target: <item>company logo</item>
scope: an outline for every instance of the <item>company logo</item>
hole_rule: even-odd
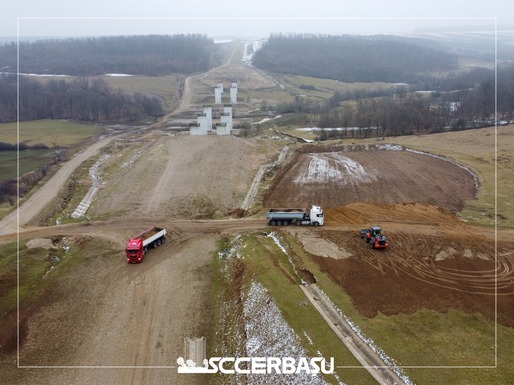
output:
[[[295,374],[299,373],[314,374],[331,374],[334,370],[334,359],[332,356],[328,362],[323,357],[314,357],[309,359],[305,357],[297,359],[290,357],[214,357],[203,360],[203,366],[197,366],[195,362],[191,360],[186,360],[182,357],[177,358],[178,369],[178,373],[184,374],[187,373],[215,373],[232,374],[236,373],[241,374]]]

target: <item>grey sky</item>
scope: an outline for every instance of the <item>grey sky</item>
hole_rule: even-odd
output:
[[[3,9],[0,15],[0,36],[38,36],[87,36],[110,35],[200,33],[211,37],[226,36],[267,36],[271,33],[284,32],[342,34],[363,34],[411,32],[419,28],[434,28],[440,26],[451,28],[467,27],[494,30],[496,20],[500,29],[507,25],[514,30],[514,6],[509,2],[500,6],[500,0],[488,1],[464,1],[432,0],[428,2],[368,0],[353,2],[322,0],[305,1],[301,0],[259,0],[251,2],[230,0],[206,2],[202,0],[165,1],[149,0],[138,2],[94,0],[75,2],[60,0],[18,0]]]

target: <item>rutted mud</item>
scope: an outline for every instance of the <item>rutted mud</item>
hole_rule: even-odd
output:
[[[335,243],[351,248],[355,252],[355,257],[339,260],[314,256],[315,260],[326,273],[349,294],[360,313],[368,317],[373,317],[380,313],[388,315],[403,313],[411,314],[423,308],[427,308],[442,312],[457,308],[470,313],[479,312],[494,320],[495,316],[495,294],[498,299],[498,323],[514,327],[514,309],[513,305],[514,291],[514,257],[509,252],[510,248],[508,244],[499,244],[499,254],[495,260],[495,241],[454,235],[440,235],[436,236],[394,231],[386,232],[391,244],[388,250],[373,251],[363,242],[355,231],[331,231],[326,232],[326,237]],[[385,232],[388,226],[383,226]]]

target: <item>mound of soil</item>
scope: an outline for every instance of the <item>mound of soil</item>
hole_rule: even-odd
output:
[[[278,178],[266,202],[266,207],[306,207],[312,204],[318,204],[325,208],[347,205],[356,202],[366,202],[382,204],[394,204],[416,202],[428,205],[434,205],[451,212],[456,212],[462,210],[465,200],[474,198],[476,189],[473,175],[464,168],[445,160],[421,154],[405,151],[337,151],[339,152],[302,153],[286,172]]]

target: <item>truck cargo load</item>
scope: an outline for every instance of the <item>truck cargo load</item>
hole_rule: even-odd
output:
[[[128,242],[125,251],[128,263],[141,263],[149,247],[154,248],[160,245],[165,242],[165,238],[167,233],[166,229],[155,226],[146,230],[132,238]]]

